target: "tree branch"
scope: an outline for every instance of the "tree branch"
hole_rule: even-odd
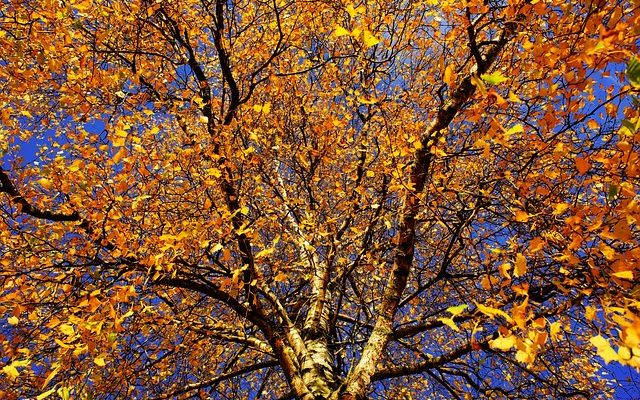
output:
[[[74,222],[81,221],[80,215],[76,212],[69,214],[58,213],[47,210],[43,210],[29,203],[18,191],[13,183],[10,179],[5,170],[0,167],[0,193],[8,193],[11,202],[17,204],[19,207],[19,211],[35,218],[58,222]]]
[[[219,382],[262,369],[278,366],[278,361],[270,361],[258,363],[238,369],[238,370],[221,374],[211,379],[201,382],[189,384],[180,389],[155,398],[152,400],[162,400],[176,397],[183,394],[218,384]]]
[[[382,300],[378,308],[378,317],[373,331],[362,353],[360,360],[345,381],[345,392],[341,395],[343,400],[353,400],[362,398],[378,363],[392,333],[393,321],[413,263],[416,226],[416,217],[420,209],[419,195],[424,189],[427,175],[434,157],[430,150],[465,103],[474,94],[476,89],[471,80],[472,76],[470,75],[464,79],[448,101],[438,112],[436,117],[421,138],[422,148],[417,151],[410,173],[409,183],[410,189],[405,193],[401,215],[401,221],[396,238],[397,242],[394,263]],[[476,74],[484,73],[492,64],[516,31],[517,23],[513,22],[506,25],[497,44],[488,51],[483,65],[477,65]]]

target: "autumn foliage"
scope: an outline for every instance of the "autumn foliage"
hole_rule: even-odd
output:
[[[123,398],[406,399],[609,398],[616,389],[600,369],[609,362],[640,368],[640,88],[640,3],[630,0],[406,0],[6,0],[0,10],[0,398],[118,399]]]

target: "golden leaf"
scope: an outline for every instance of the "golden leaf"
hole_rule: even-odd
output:
[[[507,351],[516,346],[517,339],[514,335],[510,335],[505,337],[501,336],[497,338],[490,341],[490,346],[495,349],[503,351]]]
[[[633,280],[634,278],[634,276],[633,271],[627,270],[623,271],[621,271],[613,273],[612,276],[613,276],[617,278],[629,280]]]
[[[590,338],[590,344],[596,347],[598,355],[603,358],[603,360],[607,363],[618,360],[619,357],[615,350],[610,345],[609,341],[600,335]]]
[[[515,221],[520,222],[527,222],[531,216],[530,214],[525,211],[519,210],[515,212]]]
[[[352,33],[350,31],[340,26],[337,26],[334,31],[333,34],[335,37],[339,37],[349,35]],[[255,110],[255,105],[254,108]]]
[[[364,30],[363,36],[363,40],[366,47],[367,48],[371,47],[379,43],[380,43],[380,39],[376,38],[370,31],[366,30]]]
[[[68,324],[63,324],[58,327],[58,328],[62,333],[68,336],[74,335],[75,333],[74,327]]]
[[[442,318],[438,318],[437,320],[448,326],[455,331],[457,331],[459,332],[460,330],[453,320],[454,319],[450,318],[440,317]]]
[[[3,373],[9,378],[9,380],[13,381],[18,378],[20,374],[14,365],[7,365],[2,368]]]
[[[468,305],[466,304],[460,304],[460,305],[449,307],[445,310],[448,312],[453,316],[451,317],[455,317],[461,314],[464,310],[468,308]]]
[[[490,318],[494,318],[496,316],[500,316],[504,318],[509,322],[513,323],[513,319],[507,314],[503,311],[499,309],[487,306],[485,306],[479,303],[475,302],[474,302],[480,312],[490,317]]]
[[[51,389],[45,392],[44,392],[36,397],[36,400],[42,400],[48,397],[56,391],[55,387],[54,389]]]
[[[519,277],[525,274],[527,270],[527,263],[526,258],[523,254],[519,253],[516,256],[514,272],[514,277]]]

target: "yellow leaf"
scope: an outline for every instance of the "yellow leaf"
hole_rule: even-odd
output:
[[[67,335],[70,336],[75,334],[75,330],[74,329],[71,325],[67,324],[63,324],[59,326],[59,329],[62,333]]]
[[[349,4],[346,6],[346,10],[350,17],[353,18],[359,14],[363,14],[366,10],[366,8],[362,5],[355,8],[354,9],[353,4]]]
[[[525,274],[527,270],[527,263],[526,259],[524,255],[520,253],[519,252],[516,256],[514,274],[517,278]]]
[[[128,132],[126,130],[122,129],[116,129],[115,131],[115,135],[116,137],[125,138],[128,136]]]
[[[126,141],[126,137],[124,137],[116,136],[112,141],[113,146],[116,147],[123,147]]]
[[[485,276],[484,276],[481,282],[482,287],[486,290],[490,290],[497,282],[497,279],[491,279],[491,277],[487,275]]]
[[[561,325],[559,321],[558,323],[557,321],[549,325],[549,328],[551,337],[553,340],[557,340],[559,338],[559,334],[561,329]]]
[[[612,348],[608,340],[603,337],[599,335],[590,339],[591,344],[596,347],[598,355],[603,358],[606,363],[620,359],[615,350]]]
[[[481,77],[484,81],[492,85],[495,85],[503,82],[507,80],[507,78],[502,75],[500,71],[489,74],[482,74]]]
[[[526,351],[520,350],[518,350],[516,354],[516,360],[522,363],[524,363],[528,364],[532,362],[534,358],[532,354]]]
[[[57,390],[57,394],[59,395],[62,400],[69,400],[70,396],[70,391],[68,387],[62,387]]]
[[[450,313],[452,316],[453,317],[460,315],[464,310],[468,308],[468,305],[466,304],[461,304],[459,305],[450,307],[445,310]]]
[[[112,161],[115,163],[119,163],[122,158],[126,153],[125,148],[123,147],[113,156]]]
[[[56,367],[52,369],[50,373],[47,376],[41,387],[42,387],[43,390],[49,383],[57,374],[60,369],[60,365],[55,363],[53,364],[57,366]]]
[[[512,267],[513,266],[509,263],[502,263],[499,267],[499,272],[502,277],[507,279],[511,279],[511,277],[509,273],[509,271]]]
[[[7,365],[2,368],[3,373],[8,376],[8,378],[12,381],[14,381],[19,375],[19,373],[17,369],[12,365]]]
[[[223,249],[223,245],[221,243],[217,243],[212,247],[210,251],[211,253],[215,253]]]
[[[263,258],[273,253],[276,250],[273,248],[267,248],[269,249],[264,249],[260,251],[255,255],[255,259],[258,259]]]
[[[154,15],[154,14],[162,5],[161,3],[157,3],[147,8],[147,16],[150,17]]]
[[[69,348],[74,347],[67,344],[61,340],[57,338],[54,339],[54,340],[60,347],[65,348]]]
[[[207,175],[210,175],[216,178],[220,178],[222,176],[222,172],[218,169],[216,168],[208,168],[206,171]]]
[[[51,389],[45,392],[44,392],[36,397],[36,400],[42,400],[48,397],[55,392],[56,389],[54,388],[55,389]]]
[[[14,316],[7,318],[7,320],[10,325],[17,325],[19,323],[19,319],[17,317]]]
[[[368,48],[380,43],[380,40],[373,35],[370,31],[366,30],[365,29],[363,36],[365,46]]]
[[[93,360],[96,365],[103,367],[106,365],[103,357],[97,357]]]
[[[524,133],[524,129],[522,125],[520,124],[516,124],[505,132],[506,137],[507,136],[510,136],[517,133]]]
[[[74,161],[68,168],[69,171],[74,172],[75,172],[83,168],[84,166],[84,164],[82,160],[74,160]]]
[[[612,275],[615,277],[628,280],[633,280],[634,278],[634,276],[633,271],[628,270],[626,271],[621,271],[613,273]]]
[[[253,110],[256,112],[260,112],[266,114],[267,114],[270,112],[271,108],[271,103],[269,102],[267,102],[261,105],[257,104],[253,106]]]
[[[611,260],[614,258],[616,253],[614,249],[602,242],[598,245],[598,249],[600,250],[607,260]]]
[[[455,323],[452,318],[448,318],[440,317],[442,318],[438,318],[437,320],[448,326],[455,331],[457,331],[459,332],[460,330]]]
[[[274,281],[277,282],[286,282],[287,280],[287,275],[281,272],[278,272],[274,278]]]
[[[490,341],[490,346],[495,349],[503,351],[507,351],[516,346],[517,338],[513,335],[511,335],[506,337],[500,336],[494,340]]]
[[[53,186],[53,185],[52,181],[46,178],[42,178],[37,181],[44,189],[48,190],[52,188]]]
[[[516,103],[520,103],[522,101],[512,92],[510,92],[508,96],[509,100]]]
[[[333,34],[335,37],[339,37],[343,36],[350,35],[351,32],[348,30],[340,26],[337,26],[334,31]],[[254,107],[255,109],[255,106]]]
[[[559,203],[555,204],[553,208],[554,208],[553,214],[556,215],[560,215],[570,207],[570,204],[566,203]]]
[[[491,318],[493,318],[497,315],[501,316],[507,320],[509,322],[513,322],[512,318],[507,315],[504,311],[491,307],[485,306],[479,303],[475,302],[474,302],[476,305],[479,311],[488,316]]]
[[[358,102],[362,104],[376,104],[377,102],[376,98],[368,98],[364,96],[358,96],[357,99]]]

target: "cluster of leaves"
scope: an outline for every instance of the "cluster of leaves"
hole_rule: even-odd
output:
[[[12,0],[0,4],[0,313],[0,398],[298,398],[302,399],[423,398],[543,398],[613,396],[613,383],[600,373],[601,360],[640,367],[640,127],[638,46],[640,11],[637,1],[473,0],[466,1],[130,0]]]

